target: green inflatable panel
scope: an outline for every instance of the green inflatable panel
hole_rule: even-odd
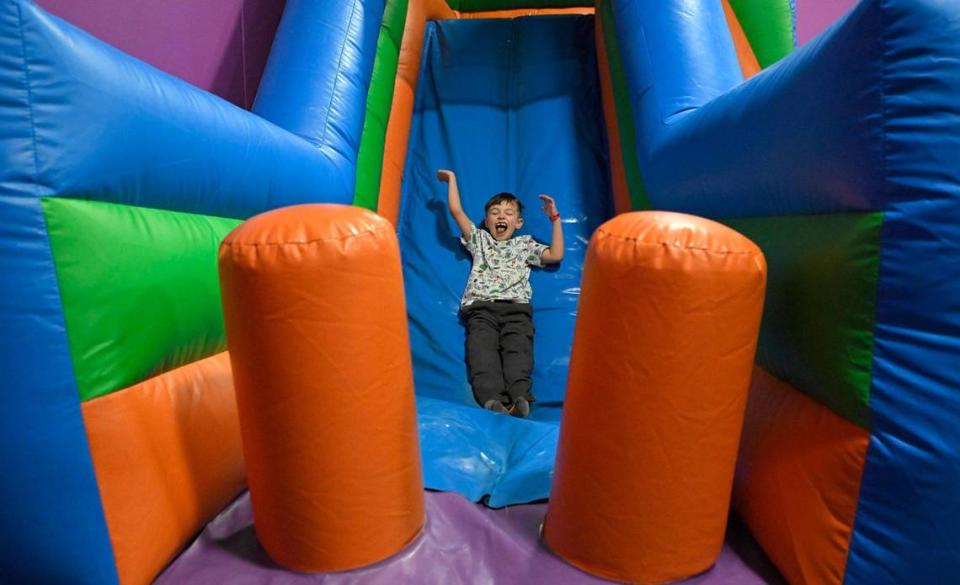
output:
[[[221,239],[241,222],[237,220],[74,199],[46,198],[43,203],[64,312],[70,349],[81,401],[101,396],[226,349],[217,268],[217,252]]]
[[[375,211],[377,210],[387,128],[393,98],[400,51],[408,8],[409,0],[389,0],[385,8],[378,41],[376,57],[367,99],[365,118],[358,155],[354,204]]]
[[[858,425],[869,428],[869,399],[873,350],[874,325],[883,214],[878,212],[807,216],[792,216],[726,220],[728,225],[757,243],[765,254],[768,265],[768,283],[757,361],[769,371]]]
[[[775,63],[792,52],[796,45],[795,24],[795,16],[790,0],[730,0],[730,5],[738,19],[761,67],[765,68]]]

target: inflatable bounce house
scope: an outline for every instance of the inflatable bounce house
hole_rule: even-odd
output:
[[[234,104],[114,48],[29,0],[0,1],[0,583],[548,583],[603,582],[559,560],[604,578],[651,583],[686,577],[705,583],[788,583],[861,585],[953,583],[960,575],[960,12],[953,0],[862,0],[822,34],[797,48],[796,8],[790,0],[292,0],[275,3],[278,22],[259,85],[247,78]],[[523,233],[548,241],[551,225],[534,207],[539,192],[556,196],[567,243],[562,264],[532,274],[535,331],[534,412],[525,420],[478,409],[467,384],[459,300],[471,264],[447,210],[438,168],[456,169],[467,213],[477,220],[489,195],[510,190],[529,206]],[[767,577],[737,572],[721,548],[728,505],[777,569]],[[750,265],[750,291],[720,280],[692,295],[679,284],[691,269],[660,261],[678,255],[730,274]],[[271,540],[326,529],[328,572],[283,559],[303,543]],[[319,503],[280,467],[291,461],[341,499]],[[279,417],[312,435],[355,436],[320,454],[303,434],[267,425]],[[316,379],[341,392],[312,409],[294,401]],[[326,273],[268,271],[282,258],[327,262]],[[653,374],[698,394],[656,396]],[[731,420],[723,440],[695,429],[717,416]],[[710,559],[677,572],[685,553],[706,548]],[[676,240],[639,225],[651,216]],[[375,438],[386,427],[400,429],[382,446]],[[714,465],[730,472],[700,481]],[[746,298],[752,310],[728,311]],[[723,377],[728,361],[742,374]]]

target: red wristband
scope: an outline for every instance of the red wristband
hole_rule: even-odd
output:
[[[549,220],[552,222],[557,220],[560,218],[560,214],[559,213],[555,213],[555,214],[549,216]]]

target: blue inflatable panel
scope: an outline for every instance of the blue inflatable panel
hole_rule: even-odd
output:
[[[49,193],[49,186],[35,183],[46,162],[34,157],[37,137],[31,124],[31,108],[48,107],[31,96],[25,58],[43,50],[34,46],[38,30],[50,33],[49,26],[60,28],[29,2],[2,0],[0,4],[0,227],[0,371],[3,381],[0,397],[0,581],[6,583],[68,583],[89,584],[116,583],[118,578],[89,450],[65,330],[56,277],[38,194]],[[43,67],[31,71],[33,79],[44,78]]]
[[[2,5],[11,16],[3,21],[0,33],[14,45],[2,57],[4,65],[0,73],[0,100],[14,108],[9,114],[19,127],[30,123],[30,185],[20,182],[14,187],[39,195],[61,195],[157,208],[239,218],[281,206],[312,201],[352,202],[354,169],[301,138],[223,100],[122,53],[23,0],[3,0]],[[23,151],[12,153],[6,139],[12,129],[0,128],[0,172],[7,172],[9,156],[24,156]]]
[[[882,210],[886,194],[883,177],[883,108],[880,78],[883,69],[877,12],[859,10],[849,24],[815,40],[744,83],[728,40],[712,38],[713,48],[688,49],[685,35],[690,21],[711,17],[719,30],[723,16],[706,9],[715,3],[698,0],[675,1],[666,7],[636,0],[619,0],[615,3],[616,27],[634,113],[639,163],[650,199],[655,207],[717,218]],[[703,69],[713,72],[703,84],[664,83],[663,79],[697,77]],[[683,13],[672,20],[662,13]]]
[[[592,17],[561,16],[504,20],[442,21],[428,25],[404,182],[398,232],[402,253],[416,385],[418,394],[471,405],[475,403],[466,377],[464,327],[458,318],[459,302],[472,264],[447,209],[446,185],[436,180],[436,169],[449,168],[457,172],[465,212],[480,223],[486,200],[500,191],[512,191],[523,201],[525,224],[520,231],[548,244],[551,232],[537,196],[542,192],[553,195],[564,218],[565,258],[560,266],[532,271],[535,332],[534,390],[539,406],[560,405],[564,396],[586,242],[596,227],[612,215],[607,156],[596,68]]]
[[[706,1],[676,0],[664,7],[640,0],[615,1],[616,29],[634,110],[639,161],[653,206],[719,218],[867,211],[884,211],[880,276],[877,292],[870,402],[871,436],[844,581],[846,585],[943,582],[960,573],[960,511],[955,493],[960,481],[960,412],[956,391],[960,386],[960,264],[956,260],[960,244],[960,13],[951,0],[865,0],[828,32],[746,82],[739,82],[719,44],[716,51],[690,50],[684,20],[710,15]],[[715,77],[727,70],[726,84],[683,85],[668,81],[672,76],[693,77],[712,67]]]
[[[672,0],[665,2],[619,0],[613,3],[614,17],[624,69],[627,75],[629,97],[635,116],[644,115],[643,121],[647,128],[668,124],[671,116],[698,108],[742,81],[743,77],[721,3],[702,0]],[[657,134],[647,135],[637,126],[638,150],[660,138]]]
[[[474,501],[484,500],[489,506],[498,507],[548,498],[551,485],[559,430],[558,423],[539,420],[513,418],[474,407],[418,395],[417,406],[425,487],[429,489],[457,492]],[[558,409],[544,409],[556,413]]]
[[[960,230],[960,12],[956,2],[941,0],[870,0],[863,2],[832,34],[883,39],[864,53],[883,73],[875,82],[882,94],[882,175],[885,205],[874,346],[873,380],[870,403],[873,428],[847,568],[846,585],[952,582],[960,572],[960,431]],[[877,114],[864,112],[861,119]]]
[[[258,115],[302,137],[317,146],[335,162],[338,174],[350,174],[351,188],[364,118],[366,101],[384,8],[385,0],[339,0],[335,2],[320,2],[316,0],[287,0],[282,17],[258,91],[253,110]]]

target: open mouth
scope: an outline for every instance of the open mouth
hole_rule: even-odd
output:
[[[499,235],[503,234],[507,231],[508,227],[506,223],[507,222],[497,222],[495,225],[495,232]]]

